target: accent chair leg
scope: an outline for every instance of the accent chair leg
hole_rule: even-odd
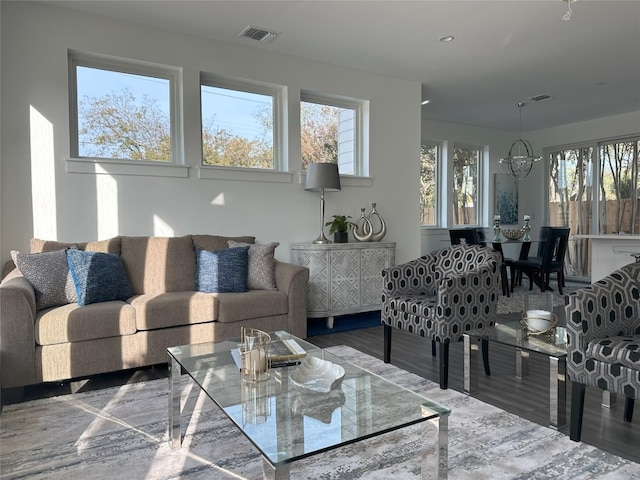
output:
[[[585,385],[577,382],[572,382],[571,405],[570,434],[570,439],[574,441],[580,441],[583,417],[585,393]]]
[[[437,342],[434,340],[432,340],[432,356],[436,357],[436,348]]]
[[[391,344],[392,336],[392,327],[386,324],[383,324],[384,337],[383,358],[384,363],[390,363]]]
[[[483,362],[485,373],[486,376],[490,376],[489,355],[489,344],[488,340],[482,338],[481,342],[482,354]]]
[[[633,413],[634,405],[634,400],[633,398],[625,397],[624,419],[624,421],[628,423],[632,422]]]
[[[449,342],[444,343],[440,341],[439,345],[440,361],[440,389],[447,389],[448,387],[449,348]]]
[[[509,290],[510,290],[508,277],[506,265],[505,267],[504,263],[501,267],[501,273],[502,293],[503,295],[509,297]]]

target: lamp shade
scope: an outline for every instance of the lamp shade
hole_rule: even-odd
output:
[[[312,163],[308,165],[305,186],[305,190],[310,191],[340,191],[341,187],[339,173],[337,164],[329,163]]]

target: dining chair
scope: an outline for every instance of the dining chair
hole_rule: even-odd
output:
[[[460,228],[456,229],[449,229],[449,234],[451,242],[451,245],[470,245],[479,244],[479,241],[476,229],[468,228]]]
[[[556,273],[559,294],[563,293],[562,288],[564,285],[564,259],[566,252],[570,231],[570,227],[548,227],[548,234],[540,240],[544,242],[544,246],[538,250],[542,255],[538,257],[530,257],[525,260],[520,259],[513,262],[515,278],[512,274],[512,292],[518,275],[523,273],[529,277],[529,290],[531,290],[534,282],[540,287],[541,291],[550,290],[550,274]]]

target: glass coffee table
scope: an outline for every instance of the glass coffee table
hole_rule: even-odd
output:
[[[522,379],[528,376],[528,360],[531,353],[543,354],[549,358],[550,412],[550,426],[556,429],[566,425],[566,361],[567,353],[565,329],[561,327],[556,327],[552,334],[527,335],[518,321],[464,332],[464,392],[472,395],[478,391],[478,352],[481,342],[496,343],[515,348],[516,358],[516,378]]]
[[[290,463],[321,453],[416,424],[421,424],[424,447],[421,457],[422,478],[446,478],[448,466],[448,417],[450,410],[422,396],[342,359],[301,339],[282,331],[273,333],[271,337],[294,338],[307,354],[342,366],[346,372],[341,385],[326,393],[299,393],[288,379],[298,366],[292,366],[272,369],[267,380],[255,383],[244,382],[230,352],[238,346],[239,339],[221,342],[196,344],[168,348],[169,370],[169,439],[172,449],[182,445],[180,391],[180,375],[186,373],[226,415],[231,422],[244,434],[259,451],[263,459],[263,473],[265,479],[288,479]]]

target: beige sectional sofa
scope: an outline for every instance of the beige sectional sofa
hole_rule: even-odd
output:
[[[226,237],[210,235],[189,235],[176,238],[120,236],[104,241],[75,244],[31,240],[31,253],[54,252],[71,247],[90,252],[105,252],[119,255],[126,270],[133,295],[125,300],[111,300],[80,306],[74,303],[37,310],[36,293],[32,285],[16,267],[0,282],[0,322],[1,384],[4,389],[46,382],[69,380],[101,373],[163,363],[167,361],[166,347],[171,346],[221,340],[239,336],[241,327],[252,327],[268,331],[286,330],[302,338],[306,337],[306,291],[309,272],[306,268],[274,260],[271,266],[276,288],[229,293],[207,293],[196,291],[197,257],[199,250],[218,251],[228,248],[228,240],[254,244],[254,237]]]

